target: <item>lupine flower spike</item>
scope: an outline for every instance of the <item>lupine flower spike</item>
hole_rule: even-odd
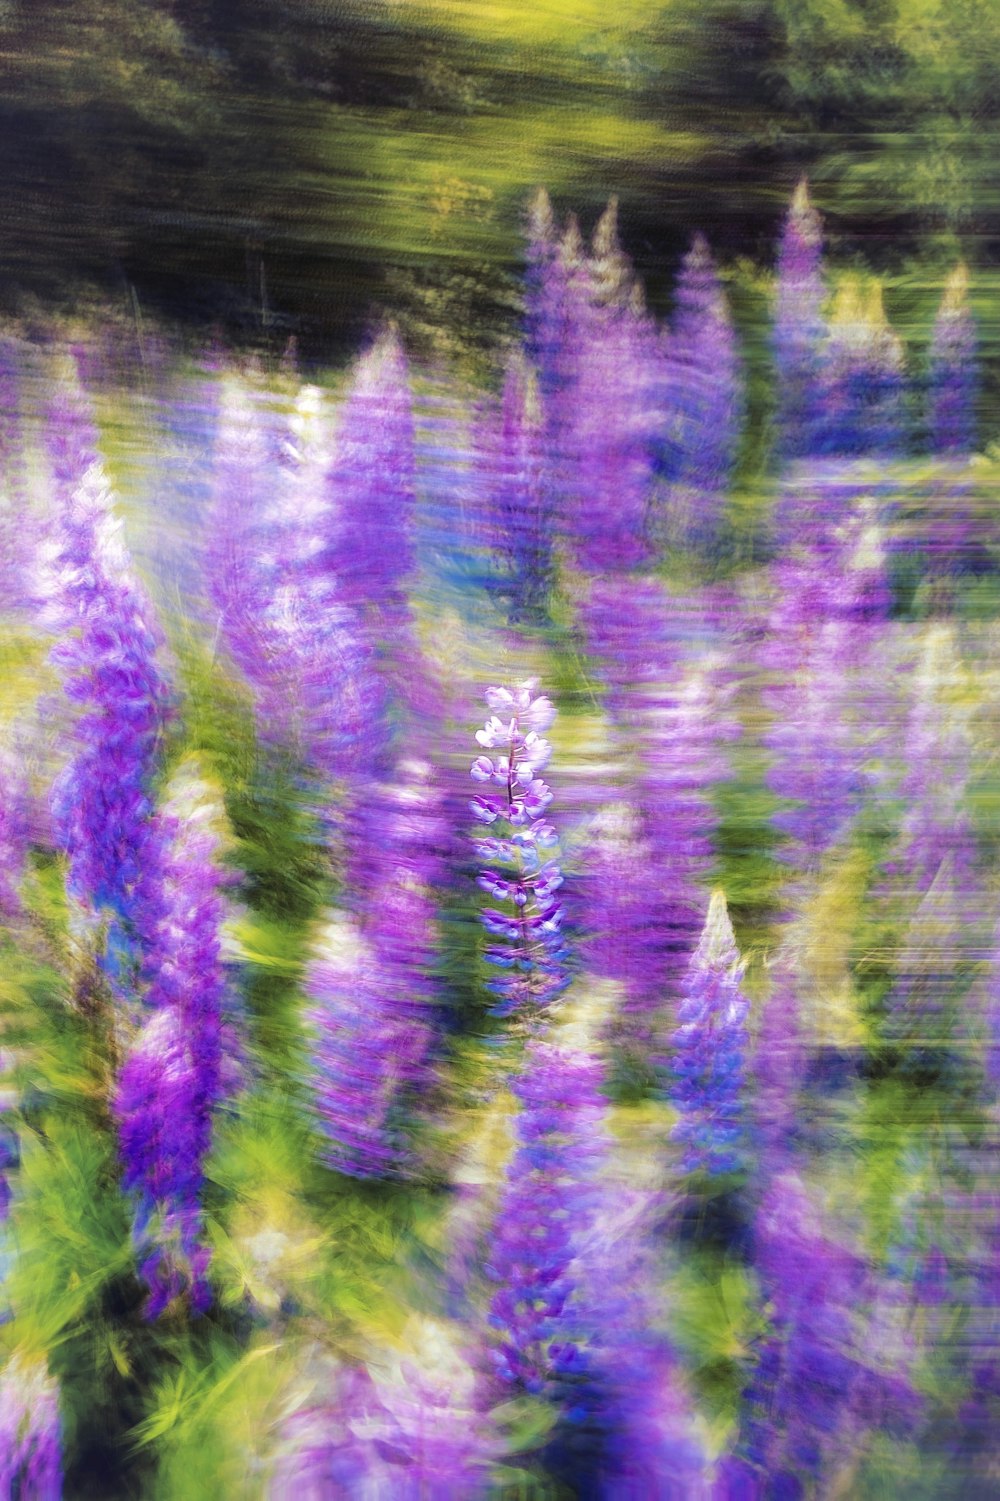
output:
[[[956,457],[968,456],[975,443],[975,406],[979,382],[978,377],[975,324],[968,303],[968,271],[964,264],[959,263],[948,278],[934,328],[930,356],[928,406],[928,425],[932,448],[936,453]]]
[[[42,1363],[14,1355],[0,1374],[0,1498],[8,1501],[58,1501],[62,1494],[62,1443],[58,1393],[55,1383]]]
[[[807,181],[803,178],[796,188],[785,222],[779,249],[773,346],[776,365],[780,454],[783,459],[796,459],[815,451],[819,437],[823,400],[823,350],[826,328],[822,313],[826,292],[822,274],[822,224],[810,200]]]
[[[557,840],[554,828],[542,816],[553,798],[549,786],[536,774],[547,765],[552,747],[540,734],[551,725],[555,712],[549,699],[535,695],[536,679],[511,688],[491,687],[485,697],[492,716],[475,736],[484,751],[500,751],[500,755],[479,755],[470,767],[473,779],[493,790],[472,798],[469,808],[477,819],[497,831],[477,841],[479,853],[493,863],[481,872],[477,884],[502,906],[484,908],[480,921],[495,942],[486,949],[485,959],[503,973],[488,983],[497,1000],[492,1014],[526,1013],[556,998],[568,982],[561,936],[562,908],[555,895],[564,880],[554,854]]]
[[[746,1046],[748,1004],[741,990],[742,967],[723,891],[714,891],[701,939],[691,959],[678,1016],[682,1024],[673,1037],[676,1054],[672,1064],[676,1079],[672,1094],[681,1114],[674,1136],[684,1147],[683,1170],[716,1174],[737,1171],[741,1164],[743,1063]]]
[[[209,1256],[201,1243],[202,1220],[200,1196],[204,1161],[211,1143],[212,1113],[222,1094],[222,1015],[226,984],[222,961],[221,938],[223,874],[216,860],[218,838],[211,824],[219,817],[206,785],[191,774],[177,780],[159,822],[160,847],[158,867],[148,885],[144,932],[147,1010],[121,1070],[115,1102],[125,1186],[135,1201],[134,1239],[143,1258],[141,1272],[151,1292],[147,1313],[154,1318],[188,1286],[195,1308],[206,1307],[209,1294],[203,1277]]]
[[[82,394],[74,388],[64,393],[52,416],[47,434],[57,509],[45,559],[42,622],[66,633],[50,655],[62,673],[66,696],[85,710],[75,724],[76,753],[54,787],[52,795],[57,841],[69,858],[69,890],[90,917],[111,914],[108,950],[114,971],[133,939],[141,882],[147,866],[152,834],[152,784],[168,709],[168,691],[157,659],[159,640],[148,599],[133,576],[112,509],[112,497],[94,447],[94,436]]]

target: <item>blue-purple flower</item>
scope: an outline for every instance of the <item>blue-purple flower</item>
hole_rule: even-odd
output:
[[[792,459],[815,453],[820,438],[825,394],[823,356],[826,328],[823,313],[826,291],[822,273],[822,224],[810,200],[807,181],[803,178],[795,190],[782,232],[778,258],[775,313],[772,338],[777,378],[779,453],[782,459]]]
[[[62,1495],[62,1433],[58,1389],[42,1361],[14,1353],[0,1373],[0,1497],[8,1501],[58,1501]]]
[[[492,1010],[499,1016],[525,1012],[553,1000],[568,983],[561,929],[564,914],[557,893],[564,880],[555,856],[558,836],[543,816],[553,797],[550,788],[538,774],[547,765],[552,749],[541,733],[552,723],[555,711],[549,699],[535,695],[535,679],[511,688],[493,687],[485,695],[492,715],[475,737],[484,751],[472,764],[471,777],[486,789],[468,804],[475,818],[492,830],[477,839],[477,852],[491,864],[479,872],[478,883],[495,904],[482,908],[481,921],[492,942],[487,945],[484,957],[502,973],[487,984],[497,1001]]]
[[[144,1007],[120,1072],[114,1104],[125,1185],[135,1205],[134,1240],[142,1258],[140,1272],[150,1289],[148,1315],[155,1318],[171,1300],[188,1288],[195,1308],[206,1307],[209,1295],[204,1276],[209,1256],[201,1241],[203,1226],[200,1196],[205,1160],[211,1145],[213,1112],[223,1093],[223,1012],[226,988],[221,931],[224,914],[215,807],[204,782],[188,775],[175,784],[174,794],[158,820],[158,857],[146,881],[146,904],[142,913]]]
[[[976,405],[979,388],[976,327],[968,302],[968,271],[960,262],[948,278],[934,326],[929,362],[927,424],[934,453],[955,457],[967,456],[974,446],[976,433]]]
[[[158,660],[160,640],[148,599],[133,576],[112,510],[112,497],[94,447],[90,418],[78,389],[60,392],[47,431],[55,500],[55,517],[45,555],[47,595],[41,619],[64,633],[50,656],[62,673],[65,695],[82,710],[74,725],[75,752],[52,792],[57,841],[69,859],[69,890],[91,914],[111,913],[113,930],[120,927],[128,938],[152,839],[153,785],[169,703],[168,687]]]
[[[712,896],[701,939],[691,958],[677,1015],[681,1024],[672,1037],[674,1048],[672,1097],[681,1115],[673,1135],[682,1144],[684,1171],[714,1174],[737,1171],[742,1165],[744,1062],[747,1040],[748,1003],[742,991],[742,966],[723,892],[717,889]]]

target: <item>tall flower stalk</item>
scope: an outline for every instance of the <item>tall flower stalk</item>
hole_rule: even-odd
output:
[[[728,304],[706,240],[698,234],[682,264],[676,288],[676,308],[665,342],[666,423],[661,466],[668,488],[663,532],[671,544],[710,548],[717,539],[724,502],[736,455],[743,405],[739,358]]]
[[[150,1290],[147,1315],[154,1318],[184,1290],[189,1290],[194,1308],[203,1309],[211,1298],[205,1277],[209,1255],[202,1243],[203,1223],[200,1195],[206,1157],[211,1145],[213,1111],[222,1096],[223,1010],[226,986],[222,949],[223,873],[218,862],[218,811],[205,783],[188,774],[179,780],[158,821],[159,859],[149,882],[144,917],[144,1008],[121,1070],[114,1103],[123,1167],[123,1184],[135,1201],[134,1240],[141,1257],[141,1274]]]
[[[819,439],[824,398],[823,351],[826,329],[823,313],[826,291],[822,271],[822,223],[809,197],[807,180],[803,178],[796,188],[783,227],[778,256],[775,313],[772,340],[777,378],[779,456],[787,461],[815,453]]]
[[[974,447],[976,434],[976,403],[979,387],[976,328],[968,302],[968,270],[962,262],[949,275],[934,326],[929,360],[927,422],[932,449],[935,453],[954,458],[966,457]]]
[[[511,688],[488,688],[485,698],[492,715],[475,737],[485,751],[499,751],[498,756],[479,755],[470,767],[473,779],[493,790],[471,799],[470,808],[476,818],[497,832],[476,839],[479,854],[493,863],[479,874],[478,885],[503,906],[483,908],[480,920],[493,941],[484,952],[488,962],[502,972],[487,984],[495,998],[494,1015],[527,1014],[555,999],[569,983],[562,937],[562,906],[555,895],[564,880],[554,854],[557,842],[554,828],[541,817],[553,798],[549,786],[536,774],[547,765],[552,747],[540,734],[554,719],[554,707],[546,697],[534,695],[535,679]]]
[[[57,841],[69,860],[69,891],[91,918],[109,920],[107,951],[113,969],[119,969],[125,950],[134,945],[137,907],[153,839],[153,786],[169,704],[168,686],[158,661],[160,641],[148,599],[132,574],[113,509],[112,496],[97,456],[92,425],[81,392],[73,387],[62,390],[54,405],[47,430],[55,512],[50,538],[44,551],[45,604],[41,620],[63,632],[50,657],[61,673],[66,696],[82,710],[73,727],[75,751],[51,794]]]
[[[348,867],[348,911],[330,912],[317,936],[303,986],[310,1005],[310,1088],[328,1165],[347,1175],[362,1178],[405,1174],[413,1163],[407,1135],[413,1108],[431,1081],[432,1017],[437,995],[435,969],[437,950],[434,892],[440,874],[436,851],[442,839],[436,790],[427,764],[406,760],[396,768],[396,780],[379,790],[354,827]]]
[[[742,991],[742,966],[723,892],[717,889],[712,896],[702,936],[690,962],[677,1015],[681,1025],[672,1036],[675,1052],[672,1065],[675,1078],[672,1094],[681,1115],[673,1135],[683,1148],[683,1169],[688,1172],[704,1172],[712,1175],[737,1171],[743,1163],[744,1111],[744,1056],[746,1051],[748,1003]]]
[[[485,507],[485,542],[500,564],[494,589],[509,600],[510,620],[536,621],[542,617],[552,575],[552,539],[555,513],[552,477],[547,468],[543,439],[543,420],[537,381],[532,370],[516,357],[508,363],[500,404],[483,415],[476,434],[477,474]]]

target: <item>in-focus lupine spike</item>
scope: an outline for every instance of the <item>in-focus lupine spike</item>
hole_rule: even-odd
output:
[[[739,1170],[743,1162],[744,1119],[743,1072],[747,1038],[748,1004],[742,992],[742,966],[723,891],[714,891],[701,938],[690,962],[678,1015],[681,1025],[672,1036],[674,1048],[672,1097],[681,1114],[673,1135],[683,1146],[683,1165],[685,1172],[725,1173]]]
[[[810,199],[807,180],[803,177],[796,188],[783,228],[778,255],[775,314],[772,338],[777,380],[777,412],[779,456],[786,461],[814,453],[819,445],[824,397],[823,352],[826,329],[823,313],[826,291],[822,271],[822,223]]]
[[[62,1432],[58,1388],[41,1360],[14,1353],[0,1372],[0,1497],[28,1501],[60,1501],[63,1491],[62,1454]]]
[[[555,712],[549,699],[535,694],[537,679],[510,687],[492,687],[485,694],[491,717],[475,736],[484,752],[500,751],[498,755],[480,754],[472,764],[471,777],[485,789],[468,805],[476,819],[492,831],[477,838],[478,853],[490,865],[479,873],[478,884],[496,904],[483,908],[480,919],[491,940],[484,957],[500,972],[487,986],[497,999],[491,1011],[498,1016],[529,1012],[550,1002],[563,991],[568,982],[562,933],[562,906],[556,894],[564,881],[556,857],[557,833],[543,816],[553,797],[550,789],[538,774],[548,762],[552,747],[541,733],[551,725]]]
[[[933,453],[956,457],[968,455],[976,444],[976,405],[979,389],[976,325],[968,302],[969,277],[967,267],[960,262],[949,275],[935,323],[929,358],[927,424]]]
[[[79,390],[62,391],[47,432],[57,507],[44,557],[42,622],[65,633],[50,655],[62,675],[66,697],[83,708],[74,728],[76,752],[51,793],[57,840],[69,859],[69,887],[75,898],[94,914],[109,909],[113,928],[134,924],[136,894],[145,869],[152,826],[152,784],[169,706],[168,688],[157,659],[160,640],[149,601],[133,576],[112,507],[112,497],[95,451],[89,414]]]
[[[739,357],[728,305],[714,262],[704,237],[698,234],[683,261],[676,289],[676,306],[662,357],[662,430],[658,446],[660,472],[669,485],[663,516],[656,518],[652,526],[661,539],[672,544],[710,547],[716,539],[738,445],[743,403]]]

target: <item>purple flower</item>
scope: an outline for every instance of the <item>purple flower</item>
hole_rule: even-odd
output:
[[[574,1375],[585,1360],[586,1324],[582,1283],[573,1269],[574,1252],[596,1206],[596,1171],[602,1152],[603,1068],[587,1050],[574,1045],[554,1028],[550,1039],[531,1042],[521,1072],[511,1086],[522,1107],[516,1123],[517,1148],[509,1165],[486,1265],[487,1276],[498,1286],[490,1305],[489,1320],[498,1340],[492,1355],[500,1378],[535,1393],[557,1393],[561,1379]]]
[[[645,533],[653,479],[653,442],[662,419],[658,404],[659,350],[652,322],[643,309],[640,290],[618,240],[616,200],[612,200],[594,231],[591,261],[581,262],[578,274],[587,299],[579,320],[580,351],[565,442],[568,492],[563,506],[563,523],[579,566],[591,571],[627,571],[649,563],[652,554]]]
[[[675,314],[665,343],[664,384],[665,427],[661,441],[661,470],[668,484],[664,515],[655,528],[673,545],[711,546],[716,539],[738,445],[742,412],[742,393],[738,352],[728,307],[706,240],[699,234],[684,259],[677,285]]]
[[[555,894],[563,882],[556,856],[556,831],[541,817],[553,797],[546,783],[534,774],[547,763],[551,748],[540,732],[548,728],[556,713],[549,699],[534,694],[536,679],[509,688],[488,688],[485,701],[493,713],[475,737],[484,750],[500,750],[503,754],[477,757],[470,771],[475,781],[493,790],[469,801],[473,815],[493,831],[476,839],[480,856],[492,863],[478,877],[480,887],[506,904],[506,909],[485,908],[480,917],[487,933],[503,942],[486,947],[485,958],[502,972],[487,985],[498,999],[491,1012],[498,1016],[527,1012],[554,999],[568,984],[564,948],[560,935],[562,909]]]
[[[344,602],[370,619],[371,627],[389,641],[394,623],[406,614],[404,586],[414,564],[410,529],[414,500],[414,442],[412,404],[406,356],[396,331],[388,328],[358,362],[349,392],[339,414],[334,452],[327,474],[328,537],[322,565],[336,581]]]
[[[508,363],[500,406],[484,411],[475,439],[478,491],[484,514],[483,540],[501,567],[495,590],[509,598],[511,621],[541,618],[552,575],[552,538],[556,517],[552,474],[546,462],[542,411],[535,377],[516,356]]]
[[[108,908],[127,929],[134,921],[136,895],[146,863],[152,825],[151,787],[168,710],[168,689],[157,660],[159,638],[148,599],[133,577],[112,511],[112,499],[95,453],[89,416],[79,391],[61,392],[47,430],[56,508],[51,540],[46,549],[46,603],[41,619],[65,633],[50,656],[61,672],[67,697],[83,709],[73,728],[77,751],[52,791],[57,841],[69,858],[69,889],[75,898],[94,913]]]
[[[381,693],[359,615],[347,605],[341,585],[321,567],[326,508],[322,485],[322,440],[310,427],[314,398],[308,387],[291,422],[284,465],[278,465],[264,440],[257,408],[246,394],[234,388],[226,401],[217,451],[212,546],[209,559],[209,583],[222,631],[232,656],[253,689],[264,734],[293,745],[305,761],[333,782],[352,776],[381,749]]]
[[[776,367],[779,440],[779,453],[783,459],[793,459],[814,453],[820,438],[825,392],[823,382],[823,350],[826,332],[822,311],[826,296],[822,270],[822,228],[820,218],[810,202],[807,180],[803,178],[795,190],[783,229],[778,258],[775,315],[772,340]]]
[[[370,791],[356,816],[350,842],[347,891],[356,916],[331,912],[315,946],[305,979],[312,1036],[310,1084],[329,1165],[356,1178],[405,1172],[410,1158],[405,1133],[411,1103],[428,1086],[432,1009],[436,999],[437,940],[432,889],[440,877],[436,852],[442,842],[436,795],[426,764],[401,762],[395,782]]]
[[[650,1016],[674,998],[701,926],[704,905],[702,882],[711,865],[714,813],[710,800],[711,786],[729,774],[719,743],[734,736],[735,728],[721,711],[722,694],[712,657],[707,659],[704,671],[690,671],[688,661],[713,627],[701,602],[672,598],[658,579],[614,579],[594,582],[581,613],[592,659],[607,689],[606,700],[618,742],[636,755],[640,769],[633,798],[638,813],[633,835],[643,856],[637,874],[629,876],[629,895],[620,899],[633,908],[633,924],[627,941],[641,948],[645,959],[625,1004],[629,1011]],[[595,872],[583,878],[587,909],[584,926],[596,934],[607,928]]]
[[[743,1114],[743,1064],[747,1041],[746,1021],[749,1007],[741,989],[742,967],[722,890],[714,891],[701,939],[691,959],[677,1016],[682,1024],[671,1037],[675,1050],[672,1066],[675,1078],[671,1095],[681,1114],[673,1135],[684,1147],[683,1167],[686,1172],[726,1173],[738,1170],[742,1162]]]
[[[916,1405],[913,1393],[900,1369],[908,1355],[895,1351],[890,1324],[880,1334],[879,1342],[859,1347],[858,1329],[876,1326],[877,1283],[862,1257],[830,1237],[823,1218],[801,1180],[790,1171],[771,1180],[756,1221],[757,1264],[772,1311],[772,1332],[763,1345],[756,1371],[744,1398],[744,1420],[735,1461],[746,1477],[787,1487],[780,1494],[797,1495],[807,1486],[832,1480],[839,1462],[849,1461],[864,1430],[890,1417],[910,1418]]]
[[[825,396],[822,453],[843,459],[896,456],[904,446],[905,361],[902,344],[887,322],[880,283],[873,283],[865,290],[854,277],[843,280],[831,308],[828,337],[824,352]]]
[[[410,1341],[419,1342],[412,1359],[389,1354],[374,1357],[368,1368],[342,1369],[323,1380],[320,1388],[283,1422],[279,1449],[269,1477],[268,1497],[278,1501],[293,1494],[307,1501],[337,1501],[344,1496],[370,1498],[374,1501],[424,1501],[424,1497],[441,1497],[443,1501],[475,1501],[489,1492],[489,1467],[500,1448],[481,1409],[474,1371],[443,1330],[430,1319],[412,1320],[419,1328]]]
[[[211,1145],[212,1114],[223,1092],[222,1059],[223,1010],[226,988],[221,942],[223,874],[217,862],[218,837],[212,827],[214,807],[204,783],[189,775],[179,779],[158,823],[159,857],[147,880],[141,923],[143,942],[144,1013],[121,1070],[115,1101],[125,1188],[135,1200],[134,1240],[143,1259],[141,1272],[150,1289],[148,1316],[157,1317],[167,1303],[189,1287],[195,1308],[206,1307],[209,1295],[204,1277],[209,1255],[200,1242],[202,1219],[199,1199],[204,1163]]]
[[[973,753],[972,709],[961,688],[968,687],[967,673],[959,656],[953,626],[936,623],[927,631],[913,678],[913,699],[899,750],[900,762],[907,768],[900,787],[907,804],[902,824],[900,846],[894,863],[916,896],[927,893],[944,861],[950,861],[952,881],[959,892],[975,888],[976,839],[967,804]]]
[[[209,1252],[200,1243],[202,1220],[198,1199],[201,1177],[198,1124],[201,1104],[195,1068],[181,1018],[174,1008],[153,1013],[142,1025],[130,1047],[120,1073],[114,1104],[123,1169],[123,1186],[136,1202],[133,1236],[142,1257],[139,1273],[150,1290],[146,1316],[155,1318],[186,1289],[190,1289],[194,1307],[205,1308],[209,1297],[204,1281]]]
[[[888,589],[878,531],[860,517],[833,536],[825,549],[815,548],[775,567],[777,596],[762,654],[765,668],[764,702],[775,718],[764,740],[775,759],[767,777],[770,788],[795,805],[774,820],[789,840],[784,857],[800,872],[814,872],[826,851],[843,838],[860,809],[869,781],[865,768],[872,759],[872,744],[887,716],[877,700],[879,629],[888,612]]]
[[[927,423],[934,453],[960,457],[968,455],[975,445],[976,423],[976,404],[979,386],[976,327],[968,302],[968,271],[960,262],[948,278],[935,323],[930,353]]]
[[[58,1501],[62,1494],[62,1446],[58,1391],[55,1382],[41,1363],[13,1355],[0,1373],[0,1497],[28,1501]]]
[[[799,1011],[799,975],[793,957],[785,951],[775,962],[772,989],[765,1003],[754,1051],[752,1072],[753,1082],[752,1098],[756,1133],[767,1153],[780,1157],[794,1139],[798,1122],[799,1095],[805,1080],[806,1052]]]
[[[28,814],[26,780],[18,760],[4,748],[0,748],[0,918],[10,919],[16,917],[21,909],[20,885],[25,871],[30,833],[30,822]]]

